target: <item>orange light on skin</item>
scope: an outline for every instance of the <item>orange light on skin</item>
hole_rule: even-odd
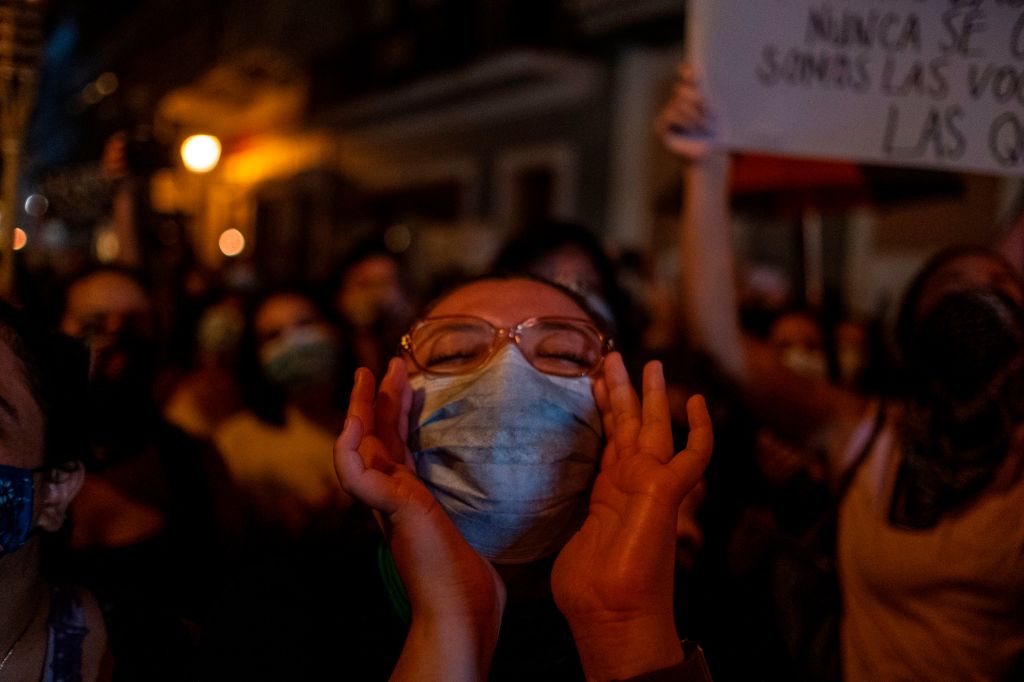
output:
[[[221,252],[228,257],[233,257],[242,253],[246,244],[244,236],[239,230],[233,228],[223,231],[219,238],[218,245]]]
[[[181,156],[184,164],[188,170],[197,173],[205,173],[211,171],[218,163],[221,153],[221,143],[215,136],[205,134],[191,135],[184,140],[181,146]]]
[[[15,227],[13,235],[13,248],[16,252],[22,250],[27,244],[27,234],[21,227]]]

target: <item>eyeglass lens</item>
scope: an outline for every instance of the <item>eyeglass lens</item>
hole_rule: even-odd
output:
[[[430,321],[413,331],[411,346],[415,363],[426,371],[442,374],[456,374],[470,371],[486,362],[500,340],[495,329],[483,320],[459,319]],[[528,361],[541,372],[563,376],[580,376],[594,369],[600,363],[602,343],[596,332],[581,323],[541,319],[519,326],[519,348]]]

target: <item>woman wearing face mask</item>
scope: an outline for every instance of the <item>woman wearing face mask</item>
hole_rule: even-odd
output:
[[[339,336],[312,298],[298,291],[280,290],[263,297],[251,309],[242,352],[242,395],[249,408],[228,419],[215,431],[213,439],[231,475],[250,500],[256,520],[296,537],[320,521],[332,525],[346,502],[335,484],[329,453],[334,434],[344,418],[343,401],[347,387],[342,385],[342,352]]]
[[[687,159],[682,241],[693,327],[703,335],[705,347],[746,387],[752,405],[772,424],[819,445],[827,456],[827,475],[838,495],[838,572],[843,604],[840,644],[843,679],[1011,680],[1024,676],[1024,527],[1019,518],[1024,496],[1024,285],[1009,263],[987,248],[961,247],[938,254],[918,275],[903,298],[896,336],[908,377],[902,397],[885,405],[785,370],[766,349],[741,341],[734,312],[721,304],[735,298],[724,191],[728,160],[714,152],[708,114],[692,72],[682,68],[674,95],[658,122],[667,147]]]
[[[484,279],[462,286],[440,299],[403,339],[404,358],[392,360],[376,394],[372,375],[365,368],[358,371],[345,426],[335,446],[335,465],[344,490],[376,511],[391,548],[379,562],[393,607],[408,616],[408,630],[391,679],[626,679],[657,671],[671,679],[701,679],[701,659],[681,646],[673,623],[672,586],[677,511],[684,496],[698,481],[712,450],[710,420],[699,396],[688,404],[692,431],[685,451],[674,454],[663,376],[656,362],[645,368],[643,402],[633,391],[620,358],[578,295],[559,286],[532,279]]]
[[[0,586],[0,679],[58,681],[109,679],[110,674],[106,632],[99,608],[89,593],[62,584],[59,571],[64,568],[56,537],[50,536],[62,528],[68,506],[81,487],[85,474],[81,459],[87,452],[87,442],[79,418],[84,400],[87,362],[71,344],[38,332],[22,314],[0,301]]]

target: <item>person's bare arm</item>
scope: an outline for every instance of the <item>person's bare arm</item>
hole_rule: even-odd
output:
[[[848,441],[867,408],[867,399],[823,381],[801,377],[784,366],[770,347],[740,332],[735,259],[730,230],[728,195],[729,158],[724,151],[715,147],[713,125],[704,104],[696,78],[691,70],[682,66],[673,96],[656,123],[667,148],[683,159],[684,198],[680,229],[680,260],[684,315],[696,345],[711,355],[728,375],[739,384],[756,415],[783,434],[826,451],[833,473],[842,467],[841,458]]]

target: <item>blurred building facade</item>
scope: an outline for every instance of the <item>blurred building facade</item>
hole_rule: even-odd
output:
[[[247,262],[267,280],[328,279],[333,265],[356,240],[377,234],[408,255],[414,282],[440,270],[481,268],[507,234],[526,222],[547,217],[576,220],[594,227],[610,246],[654,252],[667,276],[674,266],[674,231],[679,199],[678,162],[661,150],[651,125],[684,50],[685,2],[660,0],[373,0],[346,2],[120,0],[102,10],[75,6],[55,9],[50,42],[69,20],[78,32],[74,77],[63,87],[68,104],[93,132],[77,142],[78,157],[100,154],[96,131],[141,130],[164,150],[164,159],[144,171],[147,229],[158,231],[145,242],[163,250],[182,240],[208,268]],[[817,237],[793,227],[806,217],[756,200],[737,214],[737,243],[749,258],[774,264],[793,273],[806,271],[808,250],[831,275],[827,285],[868,312],[887,288],[894,288],[932,249],[955,240],[991,241],[1001,211],[1012,200],[1017,184],[980,177],[935,180],[945,192],[918,191],[911,176],[875,180],[871,188],[898,187],[895,202],[825,202]],[[223,142],[223,156],[215,170],[200,176],[184,170],[175,148],[185,136],[198,132],[214,134]],[[237,228],[247,240],[241,255],[226,257],[218,247],[221,233]],[[114,92],[96,95],[103,74],[116,74]]]

